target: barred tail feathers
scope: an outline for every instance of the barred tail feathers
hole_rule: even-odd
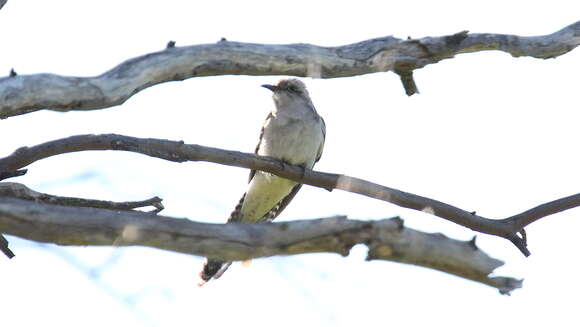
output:
[[[200,274],[200,278],[204,281],[202,282],[205,283],[212,279],[217,279],[228,269],[232,262],[230,261],[223,261],[219,260],[207,259]]]
[[[203,282],[202,284],[207,282],[212,279],[216,279],[220,277],[228,268],[232,262],[225,261],[221,260],[216,260],[208,258],[207,257],[202,270],[200,273],[200,277]],[[235,222],[240,220],[240,214],[241,210],[246,194],[244,193],[240,200],[232,212],[227,222]]]

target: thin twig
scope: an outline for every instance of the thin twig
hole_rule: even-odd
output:
[[[27,173],[27,169],[21,169],[23,170],[8,171],[0,172],[0,181],[4,180],[9,178],[22,176],[26,174]]]
[[[9,244],[7,239],[1,234],[0,235],[0,251],[10,259],[14,257],[15,255],[8,246]]]
[[[162,199],[156,196],[142,201],[134,201],[118,202],[90,199],[58,196],[35,191],[22,184],[16,183],[0,183],[0,196],[16,197],[25,200],[36,201],[34,202],[67,206],[99,208],[115,210],[131,210],[151,206],[155,208],[152,212],[157,213],[164,209],[162,202]]]

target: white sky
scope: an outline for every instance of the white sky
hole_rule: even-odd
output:
[[[58,325],[63,326],[174,326],[242,324],[288,326],[299,324],[326,326],[376,325],[381,324],[476,326],[562,323],[577,320],[578,268],[577,259],[578,208],[540,221],[527,228],[532,256],[526,259],[507,241],[480,234],[478,244],[488,253],[507,262],[499,273],[525,279],[524,288],[505,298],[491,288],[426,269],[381,261],[364,262],[365,247],[356,247],[348,258],[327,254],[256,260],[247,268],[235,265],[220,280],[200,289],[196,285],[202,258],[143,248],[79,248],[48,246],[8,237],[16,256],[12,261],[0,256],[0,317],[2,326]],[[580,52],[576,50],[554,60],[520,59],[498,51],[466,54],[414,72],[421,94],[407,98],[395,73],[326,80],[305,79],[316,106],[327,122],[327,143],[318,170],[347,174],[437,199],[491,218],[504,218],[541,203],[579,192],[578,165]],[[0,12],[0,73],[14,68],[19,74],[50,73],[75,76],[95,76],[130,58],[163,49],[170,39],[180,46],[216,42],[222,37],[236,41],[264,43],[306,42],[321,45],[340,45],[380,36],[415,37],[444,35],[462,31],[536,35],[551,33],[580,19],[577,1],[456,1],[319,1],[265,2],[253,1],[53,1],[11,0]],[[141,137],[154,137],[250,152],[254,149],[261,123],[273,105],[269,92],[258,85],[275,82],[279,77],[204,77],[155,86],[140,92],[120,107],[90,112],[38,112],[0,121],[0,156],[8,155],[16,148],[76,134],[115,133]],[[223,222],[245,189],[247,170],[202,163],[176,164],[133,154],[113,152],[85,152],[47,159],[30,166],[28,175],[14,180],[46,193],[122,201],[161,196],[167,208],[162,214],[212,222]],[[305,187],[281,217],[286,220],[345,214],[358,219],[375,219],[400,215],[410,227],[468,240],[474,233],[442,219],[347,193]]]

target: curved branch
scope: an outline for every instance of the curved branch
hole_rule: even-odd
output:
[[[495,50],[507,52],[515,56],[529,56],[545,59],[559,56],[570,51],[580,44],[580,21],[552,34],[532,37],[498,34],[470,34],[463,32],[447,36],[403,40],[391,36],[367,40],[353,44],[334,47],[325,47],[308,44],[271,45],[234,42],[223,40],[216,43],[181,47],[169,46],[164,50],[128,60],[101,75],[94,77],[71,77],[52,74],[16,75],[0,79],[0,119],[44,109],[60,111],[100,109],[119,105],[143,89],[161,83],[201,76],[234,75],[284,75],[321,78],[330,78],[360,75],[377,72],[393,71],[400,75],[408,95],[415,93],[417,88],[412,78],[412,71],[461,53]]]
[[[138,245],[227,260],[241,260],[279,255],[328,252],[346,256],[354,244],[366,244],[369,248],[368,260],[382,259],[417,265],[438,270],[491,286],[506,294],[522,285],[522,281],[507,277],[489,277],[503,262],[489,256],[476,247],[473,242],[452,240],[440,234],[427,234],[404,227],[399,218],[370,221],[350,220],[342,217],[275,223],[253,224],[210,224],[137,212],[49,205],[12,198],[0,197],[0,232],[32,240],[67,245],[108,245],[123,246]]]
[[[14,171],[44,158],[65,153],[90,150],[117,150],[134,152],[175,162],[194,161],[203,161],[264,171],[298,182],[331,190],[338,189],[389,202],[407,208],[426,212],[479,232],[502,237],[512,242],[526,256],[530,255],[522,232],[524,227],[541,218],[561,211],[580,206],[580,193],[544,204],[508,218],[499,220],[486,218],[439,201],[384,186],[350,176],[320,172],[289,165],[275,159],[242,152],[225,150],[197,145],[187,145],[182,141],[178,142],[158,139],[144,139],[113,134],[80,135],[52,141],[30,147],[19,148],[10,156],[0,159],[0,174]]]

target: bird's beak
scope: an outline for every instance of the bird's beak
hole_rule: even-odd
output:
[[[265,84],[263,85],[261,85],[261,86],[270,90],[270,91],[274,92],[280,89],[279,88],[279,87],[275,85]]]

